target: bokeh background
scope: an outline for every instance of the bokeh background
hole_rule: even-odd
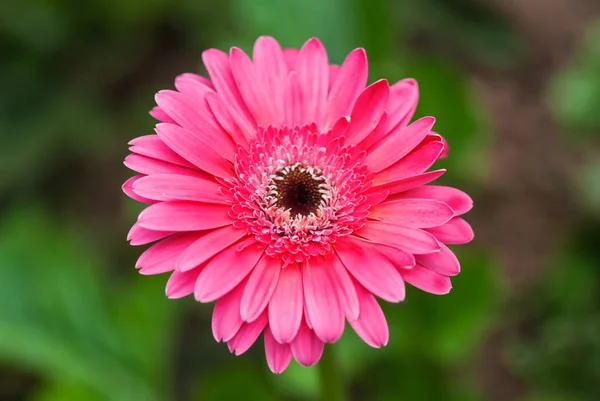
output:
[[[261,343],[238,359],[213,340],[210,328],[211,308],[188,299],[175,301],[164,298],[165,276],[140,277],[133,265],[141,249],[131,249],[124,238],[140,207],[121,193],[120,185],[130,174],[122,164],[129,139],[152,132],[154,122],[148,114],[156,90],[171,87],[176,73],[203,72],[199,54],[208,46],[225,49],[234,44],[248,50],[258,35],[271,33],[286,47],[298,47],[310,36],[318,36],[326,44],[332,61],[338,64],[353,47],[366,47],[370,63],[370,79],[414,77],[420,82],[421,102],[416,114],[437,116],[436,130],[449,140],[451,156],[440,164],[450,170],[442,181],[470,192],[476,205],[468,217],[476,232],[476,241],[457,250],[463,266],[450,295],[438,297],[410,289],[405,303],[385,307],[392,335],[384,350],[370,349],[349,329],[336,347],[351,400],[540,401],[593,401],[600,399],[600,43],[600,2],[593,0],[199,0],[1,0],[0,9],[0,401],[135,401],[318,400],[319,381],[316,369],[293,365],[281,376],[272,375],[265,364]]]

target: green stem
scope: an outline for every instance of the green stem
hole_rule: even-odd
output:
[[[317,366],[319,374],[321,399],[323,401],[344,401],[344,383],[337,359],[332,345],[326,345],[323,355]]]

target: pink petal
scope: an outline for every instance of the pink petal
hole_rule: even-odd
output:
[[[435,272],[445,276],[452,276],[457,275],[460,271],[460,265],[458,260],[452,251],[446,246],[443,243],[440,252],[422,255],[417,255],[416,260],[419,264]]]
[[[432,166],[434,162],[438,159],[444,145],[440,142],[432,142],[417,149],[390,167],[376,174],[374,178],[376,185],[381,185],[390,182],[396,181],[417,175],[422,173]]]
[[[414,268],[402,271],[402,276],[405,281],[413,286],[431,294],[439,295],[448,294],[452,287],[450,279],[447,277],[428,269],[422,265],[416,264]]]
[[[175,262],[181,253],[200,236],[196,233],[179,233],[171,236],[153,245],[141,254],[136,264],[136,268],[140,268],[140,273],[147,275],[158,274],[174,270],[175,266]]]
[[[380,186],[377,186],[373,189],[379,190],[383,189],[387,190],[391,194],[395,194],[415,188],[429,183],[435,180],[445,173],[446,171],[444,168],[439,170],[431,171],[426,173],[403,179]]]
[[[399,302],[403,300],[405,295],[405,289],[403,281],[397,270],[391,262],[377,250],[377,246],[350,236],[339,240],[335,245],[335,249],[340,259],[351,274],[357,280],[375,295],[389,302]]]
[[[463,218],[456,217],[440,227],[429,228],[427,231],[434,235],[441,242],[448,244],[464,244],[473,240],[474,236],[473,230],[470,226]]]
[[[160,201],[179,200],[195,201],[200,202],[225,204],[226,200],[220,192],[220,185],[215,181],[202,178],[189,176],[168,174],[156,174],[141,178],[134,183],[133,190],[136,194],[147,198]]]
[[[270,256],[264,256],[258,263],[251,273],[246,287],[243,294],[241,305],[241,315],[243,320],[249,322],[254,320],[264,311],[274,292],[277,285],[281,269],[281,260]]]
[[[165,90],[161,91],[154,96],[157,103],[164,110],[181,126],[180,129],[189,133],[191,137],[200,141],[204,144],[210,144],[210,149],[222,157],[230,161],[234,160],[236,148],[231,138],[221,127],[216,121],[210,112],[206,103],[205,98],[208,89],[193,81],[188,83],[192,93],[196,88],[199,93],[195,96],[191,93],[180,93],[173,91]],[[185,158],[190,160],[180,153],[177,149],[173,149],[167,141],[165,141],[170,147]]]
[[[174,120],[158,106],[156,106],[151,109],[149,113],[152,117],[161,122],[176,124],[175,120]]]
[[[283,51],[284,58],[289,71],[292,71],[296,69],[296,65],[297,59],[299,53],[299,49],[293,48],[284,48]]]
[[[202,302],[211,302],[219,298],[231,290],[244,279],[257,263],[264,251],[264,246],[250,245],[239,251],[235,245],[234,245],[221,252],[208,262],[198,277],[194,290],[194,294],[197,301]]]
[[[178,91],[191,97],[190,101],[190,105],[199,111],[205,112],[208,111],[207,107],[202,101],[208,94],[215,91],[203,83],[199,81],[189,74],[184,73],[176,77],[175,82],[175,86]]]
[[[359,284],[356,284],[356,290],[360,304],[360,314],[357,320],[349,322],[351,326],[360,337],[370,346],[376,348],[387,345],[389,338],[389,332],[384,313],[374,297]]]
[[[131,228],[127,236],[127,240],[131,242],[129,243],[134,246],[140,245],[144,245],[158,240],[166,237],[174,233],[174,231],[164,231],[150,230],[142,227],[136,222]]]
[[[124,161],[125,166],[132,170],[146,175],[159,174],[174,174],[187,175],[201,177],[207,177],[206,173],[193,169],[184,167],[160,160],[133,153],[127,156]]]
[[[337,73],[335,78],[330,74],[330,81],[332,82],[327,101],[327,108],[324,127],[326,128],[332,126],[339,118],[350,115],[352,109],[356,100],[365,88],[368,76],[368,66],[365,50],[360,48],[351,52],[347,57]]]
[[[289,344],[281,344],[276,341],[272,334],[270,329],[267,327],[264,333],[264,344],[267,363],[271,371],[276,374],[282,373],[287,367],[291,361],[292,355]]]
[[[166,285],[166,295],[168,298],[175,299],[184,297],[194,292],[194,287],[199,273],[201,270],[200,268],[186,272],[181,272],[175,271],[171,274],[169,279]]]
[[[174,201],[170,202],[163,202],[152,205],[143,210],[138,217],[138,224],[142,227],[147,229],[165,231],[192,231],[216,228],[232,224],[232,220],[228,213],[231,208],[229,205],[190,202],[188,201]]]
[[[427,232],[416,228],[375,221],[370,221],[362,228],[354,233],[375,242],[390,245],[414,254],[424,254],[440,251],[440,245],[434,236]]]
[[[411,268],[416,264],[415,256],[413,254],[393,246],[376,243],[378,251],[392,262],[396,268],[402,268],[406,269]]]
[[[455,188],[442,186],[424,186],[412,189],[396,196],[399,198],[411,198],[432,199],[440,201],[446,204],[453,209],[455,215],[461,215],[469,211],[473,206],[473,200],[465,193]]]
[[[227,343],[228,347],[231,352],[238,356],[246,352],[255,342],[266,326],[268,322],[267,312],[265,310],[257,319],[249,323],[245,322],[238,331],[236,335]]]
[[[224,178],[231,178],[233,174],[233,166],[213,150],[211,146],[207,145],[204,141],[185,129],[175,125],[162,123],[157,125],[155,129],[159,137],[172,149],[180,155],[201,169],[211,174]]]
[[[389,102],[387,106],[387,111],[390,116],[388,128],[389,126],[390,132],[398,127],[406,127],[411,119],[417,106],[419,94],[417,82],[413,79],[405,79],[400,81],[399,81],[390,87],[390,91]]]
[[[195,81],[200,84],[204,85],[210,89],[214,90],[214,86],[210,80],[200,75],[193,73],[182,73],[176,78],[182,79],[182,78]]]
[[[304,107],[303,108],[302,123],[309,124],[314,122],[321,127],[321,120],[326,106],[329,82],[329,69],[327,53],[321,42],[318,39],[314,38],[307,41],[303,46],[298,56],[296,64],[296,69],[298,73],[299,82],[302,93]]]
[[[435,121],[434,117],[425,117],[416,121],[412,124],[404,128],[398,128],[393,131],[369,152],[365,160],[365,164],[369,165],[369,170],[375,172],[379,172],[390,166],[405,156],[419,144],[430,131]]]
[[[122,189],[125,194],[132,199],[143,203],[152,204],[156,202],[151,199],[146,198],[137,194],[133,190],[133,184],[146,175],[137,175],[130,178],[122,185]]]
[[[271,111],[271,119],[266,126],[270,124],[280,126],[284,120],[284,86],[287,79],[288,70],[282,50],[279,44],[274,38],[266,36],[261,36],[257,40],[254,46],[253,59],[255,67],[255,71],[261,87],[261,94],[265,106],[269,107]]]
[[[387,113],[383,112],[381,117],[376,127],[372,131],[371,133],[367,135],[361,143],[357,145],[357,149],[362,150],[367,150],[379,143],[386,134],[387,132]]]
[[[214,49],[210,49],[202,52],[202,60],[210,76],[212,82],[217,92],[225,104],[227,104],[230,112],[242,132],[247,133],[254,133],[256,128],[256,124],[250,114],[240,94],[232,73],[228,55],[221,51]]]
[[[339,298],[342,309],[348,320],[355,320],[359,314],[359,304],[354,285],[345,267],[334,252],[328,252],[324,257],[325,263],[328,267],[331,278],[336,288],[336,292]]]
[[[175,269],[181,271],[187,271],[195,268],[234,243],[246,235],[245,230],[237,228],[232,225],[228,225],[221,228],[209,231],[186,249],[180,256],[176,263]]]
[[[228,108],[217,94],[212,92],[207,94],[206,99],[209,108],[216,120],[221,126],[232,138],[235,144],[247,148],[248,146],[248,140],[254,133],[253,131],[249,132],[243,132],[239,127],[236,121],[240,119],[234,117],[235,110]]]
[[[317,363],[320,359],[322,355],[324,347],[324,343],[318,338],[314,331],[309,328],[303,320],[297,335],[290,344],[291,351],[295,360],[302,366],[311,366]]]
[[[136,138],[129,142],[131,152],[156,159],[179,165],[185,167],[195,169],[197,168],[172,150],[156,135],[148,135]]]
[[[269,319],[269,324],[275,338],[281,343],[289,343],[295,337],[300,325],[302,319],[303,309],[303,298],[302,275],[298,264],[291,264],[282,269],[276,289],[271,298],[268,309]]]
[[[214,307],[212,317],[212,321],[211,325],[214,338],[218,342],[222,341],[226,342],[232,339],[238,332],[243,322],[240,315],[240,307],[242,296],[246,284],[245,281],[238,285],[232,290],[217,300]]]
[[[338,340],[342,335],[344,328],[344,317],[337,293],[337,289],[328,270],[330,266],[326,265],[326,260],[318,256],[310,259],[310,265],[307,260],[302,267],[302,273],[304,293],[304,297],[309,317],[316,335],[324,342],[332,343]]]
[[[289,74],[284,96],[285,114],[285,121],[287,125],[292,127],[301,124],[302,119],[303,107],[302,93],[301,91],[297,73],[294,71]]]
[[[381,220],[382,222],[418,228],[425,228],[436,227],[446,223],[453,217],[453,211],[450,207],[443,203],[432,199],[399,199],[401,200],[387,201],[374,206],[370,209],[369,218],[374,219]]]
[[[339,73],[341,67],[338,65],[330,64],[329,67],[329,82],[328,91],[330,92],[334,81],[336,80]]]
[[[389,91],[388,82],[385,80],[379,80],[368,87],[362,92],[356,101],[351,114],[350,121],[346,135],[346,144],[351,145],[358,144],[370,134],[377,126],[384,112],[388,99]]]

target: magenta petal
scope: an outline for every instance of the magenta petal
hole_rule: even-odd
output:
[[[389,336],[389,332],[387,322],[384,313],[374,297],[357,283],[356,288],[360,304],[360,314],[357,320],[349,322],[351,326],[360,337],[369,345],[375,348],[379,348],[388,344]]]
[[[138,223],[141,227],[153,230],[170,231],[192,231],[216,228],[232,224],[232,220],[228,214],[231,207],[228,205],[224,205],[183,201],[175,201],[171,202],[163,202],[152,205],[143,210],[138,217]]]
[[[325,263],[328,267],[332,280],[336,288],[336,291],[340,301],[342,309],[348,320],[355,320],[359,314],[359,305],[357,296],[354,285],[345,267],[334,252],[330,252],[324,255]]]
[[[369,135],[376,127],[385,111],[385,107],[387,103],[389,94],[388,83],[386,80],[379,80],[366,88],[358,98],[353,108],[350,118],[350,122],[346,136],[346,140],[347,144],[354,145],[359,143]]]
[[[195,285],[194,294],[197,301],[205,303],[214,301],[230,291],[245,278],[258,262],[264,251],[264,246],[250,245],[240,250],[234,245],[219,253],[212,259],[208,262],[199,275]]]
[[[297,59],[299,53],[299,49],[293,48],[287,48],[283,49],[283,54],[286,64],[287,67],[290,72],[296,69],[296,65]]]
[[[182,200],[213,203],[227,203],[220,191],[220,185],[213,180],[204,179],[204,178],[170,174],[156,174],[141,178],[134,183],[133,190],[137,195],[147,198],[160,201],[178,200]]]
[[[387,201],[371,208],[369,218],[380,220],[383,222],[418,228],[425,228],[436,227],[446,223],[453,217],[454,213],[450,207],[443,203],[435,200],[427,199],[400,199],[402,200]]]
[[[403,280],[398,271],[390,261],[377,250],[377,246],[351,236],[338,240],[335,246],[335,249],[344,265],[354,278],[375,295],[389,302],[399,302],[403,300],[405,295],[405,289]]]
[[[327,53],[321,42],[317,38],[312,38],[304,44],[298,55],[296,65],[303,101],[303,106],[304,104],[301,124],[309,124],[315,122],[320,127],[326,104],[329,84],[329,69]]]
[[[241,305],[241,315],[243,320],[249,322],[253,321],[263,312],[271,298],[277,285],[281,269],[281,259],[265,256],[258,263],[251,273],[247,284],[243,294]]]
[[[314,257],[310,259],[310,265],[307,260],[302,267],[302,273],[304,293],[304,297],[306,304],[309,317],[316,335],[324,342],[332,343],[338,340],[342,335],[344,328],[344,316],[337,293],[337,289],[328,270],[330,266],[326,264],[326,260],[321,257]]]
[[[166,113],[160,107],[156,106],[151,109],[149,113],[152,117],[161,122],[176,124],[176,122]]]
[[[289,265],[282,269],[276,289],[271,298],[268,309],[270,326],[274,336],[279,343],[289,343],[296,335],[302,319],[303,309],[303,298],[302,275],[299,266],[295,263]]]
[[[426,171],[439,157],[444,145],[440,142],[431,142],[417,149],[390,167],[380,172],[374,177],[375,185],[383,185],[386,183],[396,181],[417,175]]]
[[[246,235],[246,233],[243,229],[235,228],[232,224],[224,227],[213,230],[204,235],[186,249],[180,256],[176,263],[176,270],[185,271],[195,268],[234,243]]]
[[[424,186],[412,189],[401,194],[396,195],[397,198],[409,198],[432,199],[437,200],[446,204],[454,210],[455,215],[461,215],[469,211],[473,206],[473,200],[465,193],[455,188],[442,186]]]
[[[212,322],[212,330],[214,338],[218,342],[222,341],[226,342],[232,339],[238,332],[243,322],[240,315],[240,305],[242,296],[246,283],[242,282],[234,289],[217,300],[213,309]]]
[[[134,153],[127,156],[124,161],[125,166],[132,170],[145,175],[160,174],[174,174],[187,175],[201,177],[206,177],[207,174],[199,170],[188,168],[168,162]]]
[[[126,180],[122,187],[123,192],[129,197],[134,200],[144,203],[152,204],[156,202],[153,200],[139,195],[133,191],[133,184],[146,175],[136,175]]]
[[[377,172],[381,171],[395,163],[406,155],[417,146],[430,131],[435,121],[434,117],[424,117],[404,128],[398,128],[392,132],[370,151],[365,160],[371,171]]]
[[[267,327],[264,333],[264,344],[267,363],[271,371],[276,374],[282,373],[287,367],[291,361],[292,355],[289,344],[281,344],[276,341],[272,334],[270,329]]]
[[[437,273],[421,265],[417,264],[411,269],[402,271],[402,278],[408,283],[426,292],[437,295],[441,295],[449,293],[452,288],[450,278],[446,276]]]
[[[387,112],[390,116],[388,128],[392,130],[398,127],[406,127],[412,118],[417,105],[419,95],[417,82],[413,79],[405,79],[403,80],[399,81],[390,87],[390,91],[389,102],[387,108]]]
[[[139,268],[141,274],[150,275],[163,273],[175,270],[175,262],[181,253],[200,236],[198,233],[179,233],[171,236],[153,245],[141,254],[136,264],[136,268]]]
[[[244,353],[254,344],[261,333],[262,333],[268,322],[267,312],[265,310],[257,319],[251,322],[245,322],[238,331],[236,335],[227,343],[228,347],[231,352],[238,356]]]
[[[290,344],[291,351],[294,358],[301,366],[311,366],[317,363],[321,358],[324,348],[324,342],[318,338],[314,331],[309,328],[303,320],[297,335]]]
[[[284,95],[285,117],[285,121],[288,126],[295,126],[301,124],[303,112],[303,105],[302,94],[299,83],[297,72],[291,72],[288,77],[288,78]]]
[[[414,254],[424,254],[440,251],[440,244],[433,235],[421,229],[375,221],[370,221],[362,228],[355,233],[374,242],[385,244],[396,247]]]
[[[452,276],[457,275],[460,271],[460,265],[458,260],[452,251],[446,246],[443,243],[440,251],[434,253],[416,256],[416,260],[419,264],[424,266],[433,271],[445,276]]]
[[[266,36],[262,36],[257,39],[254,46],[253,57],[256,75],[260,89],[259,92],[263,99],[264,106],[270,109],[271,119],[263,126],[283,124],[284,119],[284,103],[283,105],[284,84],[287,78],[288,70],[282,50],[279,44],[274,38]],[[262,123],[258,121],[259,125]]]
[[[173,231],[169,231],[151,230],[141,227],[137,222],[131,228],[127,236],[127,240],[131,242],[129,243],[134,246],[143,245],[162,239],[174,233]]]
[[[237,123],[238,118],[234,117],[235,110],[228,108],[216,93],[207,93],[206,100],[207,104],[214,117],[224,130],[229,133],[235,143],[240,146],[247,148],[248,146],[248,140],[254,132],[243,132],[239,127]]]
[[[376,186],[373,190],[380,190],[385,189],[391,194],[397,194],[429,183],[435,180],[444,174],[446,170],[444,169],[432,171],[403,179],[380,186]]]
[[[141,155],[160,160],[178,165],[189,168],[195,169],[197,168],[172,150],[155,134],[151,135],[148,135],[136,138],[129,142],[131,152]]]
[[[463,218],[455,217],[447,223],[441,226],[427,229],[427,231],[434,235],[439,241],[449,244],[464,244],[473,240],[474,234],[471,227]]]
[[[179,272],[175,271],[171,274],[169,279],[166,285],[166,293],[167,297],[173,299],[180,298],[184,297],[193,293],[196,280],[201,269],[197,269],[186,272]]]

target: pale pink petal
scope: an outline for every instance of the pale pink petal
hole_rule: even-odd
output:
[[[353,51],[348,55],[335,77],[330,73],[331,88],[328,96],[324,127],[326,128],[331,126],[341,117],[349,116],[356,100],[365,88],[368,76],[368,68],[365,50],[360,48]]]
[[[302,93],[299,84],[297,72],[294,71],[289,74],[284,95],[285,117],[285,121],[287,125],[292,127],[301,124],[302,119],[303,107]]]
[[[322,118],[326,106],[329,82],[329,69],[327,53],[321,42],[318,39],[314,38],[307,41],[303,46],[298,56],[296,64],[296,69],[298,73],[299,82],[302,93],[303,107],[302,123],[306,124],[315,123],[320,127],[322,124]]]
[[[432,171],[418,175],[382,185],[377,186],[373,189],[380,191],[379,190],[383,189],[387,190],[390,194],[395,194],[415,188],[429,183],[435,180],[444,174],[446,171],[445,169],[441,169]]]
[[[334,252],[329,252],[322,257],[325,259],[325,264],[331,276],[332,282],[334,284],[343,311],[348,320],[354,320],[358,317],[359,311],[359,307],[358,300],[354,286],[350,277],[345,267]]]
[[[397,198],[410,198],[433,199],[443,202],[453,209],[455,215],[461,215],[469,211],[473,206],[473,200],[465,193],[455,188],[442,186],[423,186],[421,187],[412,189],[401,194],[396,195]]]
[[[296,65],[297,59],[299,53],[299,49],[293,48],[287,48],[283,49],[283,55],[287,66],[289,71],[292,71],[296,69]]]
[[[231,70],[229,58],[227,54],[221,51],[214,49],[210,49],[202,52],[202,60],[210,76],[211,81],[224,103],[228,105],[230,113],[235,120],[241,131],[247,133],[254,133],[256,126],[254,119],[251,116],[241,96]]]
[[[156,135],[147,135],[145,136],[139,137],[129,142],[131,152],[152,158],[157,159],[189,168],[195,169],[197,168],[172,150]]]
[[[171,202],[163,202],[152,205],[143,210],[138,217],[138,224],[142,227],[147,229],[163,231],[192,231],[216,228],[232,224],[232,220],[228,213],[231,207],[226,205],[192,202],[186,201],[175,201]]]
[[[227,107],[227,106],[216,93],[208,93],[206,97],[206,101],[210,110],[214,116],[216,120],[225,131],[229,133],[236,145],[246,148],[248,147],[248,140],[255,132],[243,132],[239,127],[236,121],[240,119],[234,117],[235,110]]]
[[[449,276],[457,275],[460,271],[460,265],[458,260],[452,251],[446,246],[443,243],[440,252],[422,255],[417,255],[416,260],[419,264],[424,266],[429,269],[442,275]]]
[[[246,284],[246,279],[232,290],[217,300],[213,310],[211,326],[214,338],[218,342],[222,341],[226,342],[232,339],[238,332],[243,322],[240,313],[240,307],[242,295]]]
[[[174,231],[169,231],[151,230],[141,227],[137,222],[131,228],[127,236],[127,240],[131,242],[129,243],[134,246],[143,245],[162,239],[174,233]]]
[[[269,324],[277,341],[281,343],[289,343],[296,335],[302,319],[303,309],[303,298],[302,275],[298,264],[293,263],[282,269],[276,289],[271,298],[268,309],[269,319]]]
[[[254,46],[253,57],[256,75],[259,81],[261,88],[261,95],[264,99],[263,102],[271,111],[271,119],[268,123],[274,125],[281,125],[284,120],[284,86],[287,79],[288,70],[282,50],[279,44],[274,38],[266,36],[262,36],[257,39]]]
[[[133,185],[133,191],[138,195],[147,198],[159,201],[182,200],[222,204],[226,203],[226,198],[219,192],[220,185],[215,181],[197,177],[169,174],[156,174],[138,179]]]
[[[414,268],[407,270],[402,270],[402,276],[405,281],[415,287],[432,294],[441,295],[449,293],[452,288],[450,278],[437,273],[417,263]]]
[[[389,102],[387,106],[387,111],[390,116],[388,128],[391,131],[398,127],[406,127],[412,118],[417,106],[419,94],[417,82],[413,79],[403,79],[390,86],[390,91]]]
[[[175,262],[181,253],[201,235],[197,233],[178,233],[167,238],[153,245],[141,254],[136,264],[136,268],[140,269],[140,273],[147,275],[159,274],[174,270],[175,266]]]
[[[405,295],[405,289],[403,281],[397,270],[391,262],[383,255],[377,251],[376,245],[358,239],[353,237],[346,237],[339,240],[335,245],[335,249],[340,259],[353,277],[374,294],[383,299],[389,302],[399,302],[403,300]]]
[[[322,355],[324,347],[324,342],[320,340],[313,330],[308,327],[304,321],[303,321],[297,334],[293,341],[290,344],[291,351],[294,358],[301,366],[311,366],[317,363],[320,359]]]
[[[349,322],[351,326],[360,337],[369,345],[375,348],[379,348],[388,344],[389,336],[389,332],[387,322],[384,313],[374,297],[359,284],[357,282],[356,289],[360,305],[360,313],[358,319]]]
[[[158,105],[164,110],[180,125],[182,129],[190,134],[191,138],[199,140],[204,144],[209,144],[211,149],[224,158],[230,161],[234,160],[236,147],[231,138],[216,121],[209,109],[205,99],[208,88],[203,93],[203,97],[194,96],[190,93],[179,93],[174,91],[166,90],[160,91],[155,95],[155,99]],[[189,85],[193,92],[196,87],[205,88],[200,84],[190,80]],[[177,150],[170,146],[169,142],[165,141],[171,148],[188,160],[191,161]]]
[[[310,264],[307,260],[302,267],[302,273],[304,293],[304,297],[311,323],[316,335],[324,342],[332,343],[338,340],[342,335],[344,328],[344,316],[337,293],[337,288],[328,270],[330,266],[326,265],[326,259],[317,256],[310,259]]]
[[[186,249],[180,256],[176,263],[175,269],[181,271],[188,271],[200,265],[215,255],[247,235],[245,230],[237,228],[232,225],[228,225],[221,228],[209,231]]]
[[[199,268],[186,272],[181,272],[175,271],[171,274],[169,279],[166,285],[166,295],[168,298],[175,299],[184,297],[193,293],[196,281],[201,268]]]
[[[453,219],[441,226],[427,229],[427,231],[434,235],[440,241],[449,244],[464,244],[473,240],[474,234],[472,228],[464,219],[457,217]]]
[[[417,146],[430,131],[435,121],[434,117],[424,117],[404,128],[399,127],[393,131],[369,152],[365,160],[365,162],[373,172],[379,172],[392,165],[406,155]]]
[[[158,174],[172,174],[187,175],[199,177],[207,177],[207,174],[198,170],[184,167],[160,160],[133,153],[127,156],[124,161],[124,165],[130,169],[139,173],[147,175]]]
[[[199,168],[211,174],[224,178],[231,178],[233,174],[233,168],[232,164],[223,158],[212,149],[213,148],[199,138],[183,128],[172,124],[166,124],[162,123],[157,125],[155,129],[159,137],[173,150]]]
[[[140,196],[133,191],[133,184],[142,178],[147,176],[143,175],[137,175],[130,178],[122,185],[122,189],[125,194],[132,199],[143,203],[150,204],[156,203],[155,201],[146,197]]]
[[[353,107],[350,117],[350,123],[346,135],[346,143],[349,145],[354,145],[359,143],[369,135],[377,126],[384,112],[388,99],[389,91],[388,82],[385,80],[379,80],[368,87],[361,93]]]
[[[254,267],[264,252],[264,246],[250,245],[241,250],[234,245],[219,253],[205,264],[206,265],[198,277],[194,291],[194,294],[197,301],[205,303],[214,301],[227,293],[242,281],[250,272]]]
[[[452,209],[444,203],[430,199],[398,199],[400,200],[387,201],[374,206],[370,210],[369,218],[383,221],[382,222],[418,228],[425,228],[436,227],[446,223],[451,220],[454,214]]]
[[[362,228],[356,232],[356,234],[375,242],[390,245],[414,254],[425,254],[439,251],[441,246],[433,235],[421,229],[383,222],[375,221],[370,221]]]
[[[374,185],[381,185],[390,182],[396,181],[417,175],[422,173],[432,166],[442,152],[443,146],[442,142],[432,142],[417,148],[411,153],[388,168],[376,174],[374,178]]]
[[[236,335],[227,343],[229,350],[237,356],[238,356],[244,353],[254,344],[261,333],[262,333],[268,322],[267,312],[265,310],[257,319],[251,322],[245,322],[238,331]]]
[[[281,344],[277,342],[273,336],[268,326],[264,333],[264,344],[267,363],[271,371],[276,374],[282,373],[287,367],[291,361],[292,355],[289,344]]]
[[[151,109],[149,113],[152,117],[161,122],[170,123],[176,124],[175,120],[174,120],[158,106],[156,106]]]
[[[243,320],[249,322],[254,320],[264,311],[274,292],[278,282],[281,269],[281,259],[268,256],[264,256],[258,263],[249,276],[248,283],[244,291],[241,304],[241,315]]]

